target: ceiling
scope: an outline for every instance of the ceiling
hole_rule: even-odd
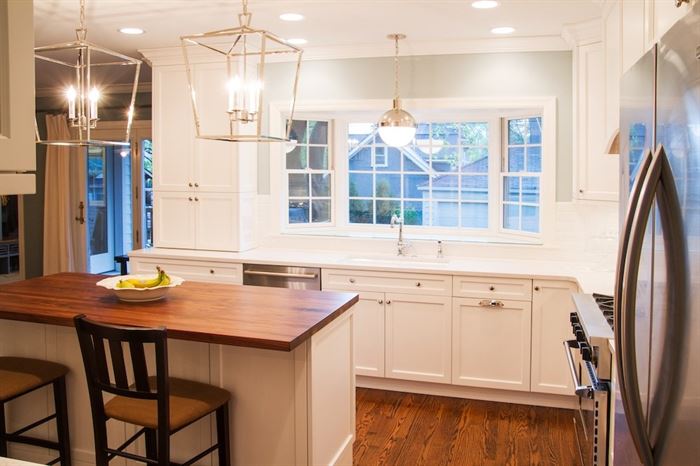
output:
[[[462,41],[479,41],[490,43],[518,38],[559,38],[565,25],[601,17],[601,3],[594,0],[502,0],[500,7],[489,10],[476,10],[470,6],[470,0],[249,0],[249,7],[253,14],[252,26],[267,29],[284,38],[302,37],[309,41],[304,47],[310,54],[315,49],[335,49],[347,51],[355,47],[366,50],[382,51],[381,55],[393,54],[393,45],[385,37],[390,32],[406,33],[408,38],[402,45],[402,54],[418,53],[422,45],[430,43],[435,53],[440,53],[440,44],[447,45]],[[237,25],[240,1],[180,0],[87,0],[88,40],[138,58],[137,50],[179,45],[179,35],[227,28]],[[37,45],[47,45],[72,39],[78,22],[79,0],[35,0],[35,41]],[[517,31],[506,39],[489,33],[492,27],[513,26]],[[279,15],[286,12],[302,13],[305,17],[304,22],[281,22]],[[117,29],[129,26],[144,28],[146,33],[139,36],[129,36],[119,33]]]

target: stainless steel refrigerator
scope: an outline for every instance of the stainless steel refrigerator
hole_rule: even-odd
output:
[[[680,21],[643,57],[623,76],[621,90],[620,160],[621,176],[621,223],[615,303],[616,385],[613,456],[615,466],[640,465],[686,466],[700,464],[700,1],[687,16]]]

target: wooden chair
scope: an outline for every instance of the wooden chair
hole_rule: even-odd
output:
[[[111,459],[118,456],[148,464],[163,465],[177,464],[170,462],[170,435],[212,413],[216,412],[217,442],[180,466],[188,466],[218,449],[218,466],[229,466],[230,460],[228,403],[231,396],[228,392],[217,387],[197,382],[168,377],[167,330],[163,328],[152,329],[124,327],[98,324],[81,315],[74,318],[85,368],[92,412],[97,466],[106,466]],[[117,448],[110,448],[108,444],[106,424],[110,418],[143,427]],[[123,451],[141,435],[145,435],[146,457]],[[148,376],[145,352],[146,344],[152,344],[155,348],[155,376]],[[129,382],[125,360],[125,347],[129,349],[133,383]],[[117,395],[105,404],[103,398],[103,392]],[[111,364],[107,361],[105,342],[109,349]],[[110,367],[115,379],[110,380]]]
[[[15,357],[0,357],[0,457],[6,457],[8,452],[8,442],[32,445],[58,451],[59,456],[48,463],[50,465],[60,462],[62,466],[71,466],[71,458],[67,409],[67,402],[65,377],[68,372],[68,368],[60,364],[43,360]],[[5,413],[5,404],[47,385],[52,385],[54,397],[55,413],[32,423],[11,433],[6,432]],[[24,435],[29,431],[52,420],[56,420],[58,441],[52,441]]]

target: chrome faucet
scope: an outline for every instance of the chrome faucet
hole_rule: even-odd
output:
[[[399,225],[399,234],[397,244],[397,256],[404,256],[407,254],[407,250],[410,246],[410,243],[408,241],[404,241],[403,235],[403,231],[404,219],[394,214],[391,219],[390,226],[393,229],[395,225]]]
[[[438,259],[443,258],[443,242],[440,240],[438,240],[437,243],[437,253],[436,255]]]

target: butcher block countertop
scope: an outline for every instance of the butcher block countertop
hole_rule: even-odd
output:
[[[83,313],[89,318],[106,324],[143,327],[167,327],[169,338],[282,351],[291,351],[342,314],[358,301],[358,295],[351,293],[335,293],[195,282],[187,282],[171,290],[164,300],[144,303],[123,303],[109,291],[95,284],[105,276],[79,273],[63,273],[0,285],[0,319],[6,319],[56,325],[73,326],[73,317]]]

